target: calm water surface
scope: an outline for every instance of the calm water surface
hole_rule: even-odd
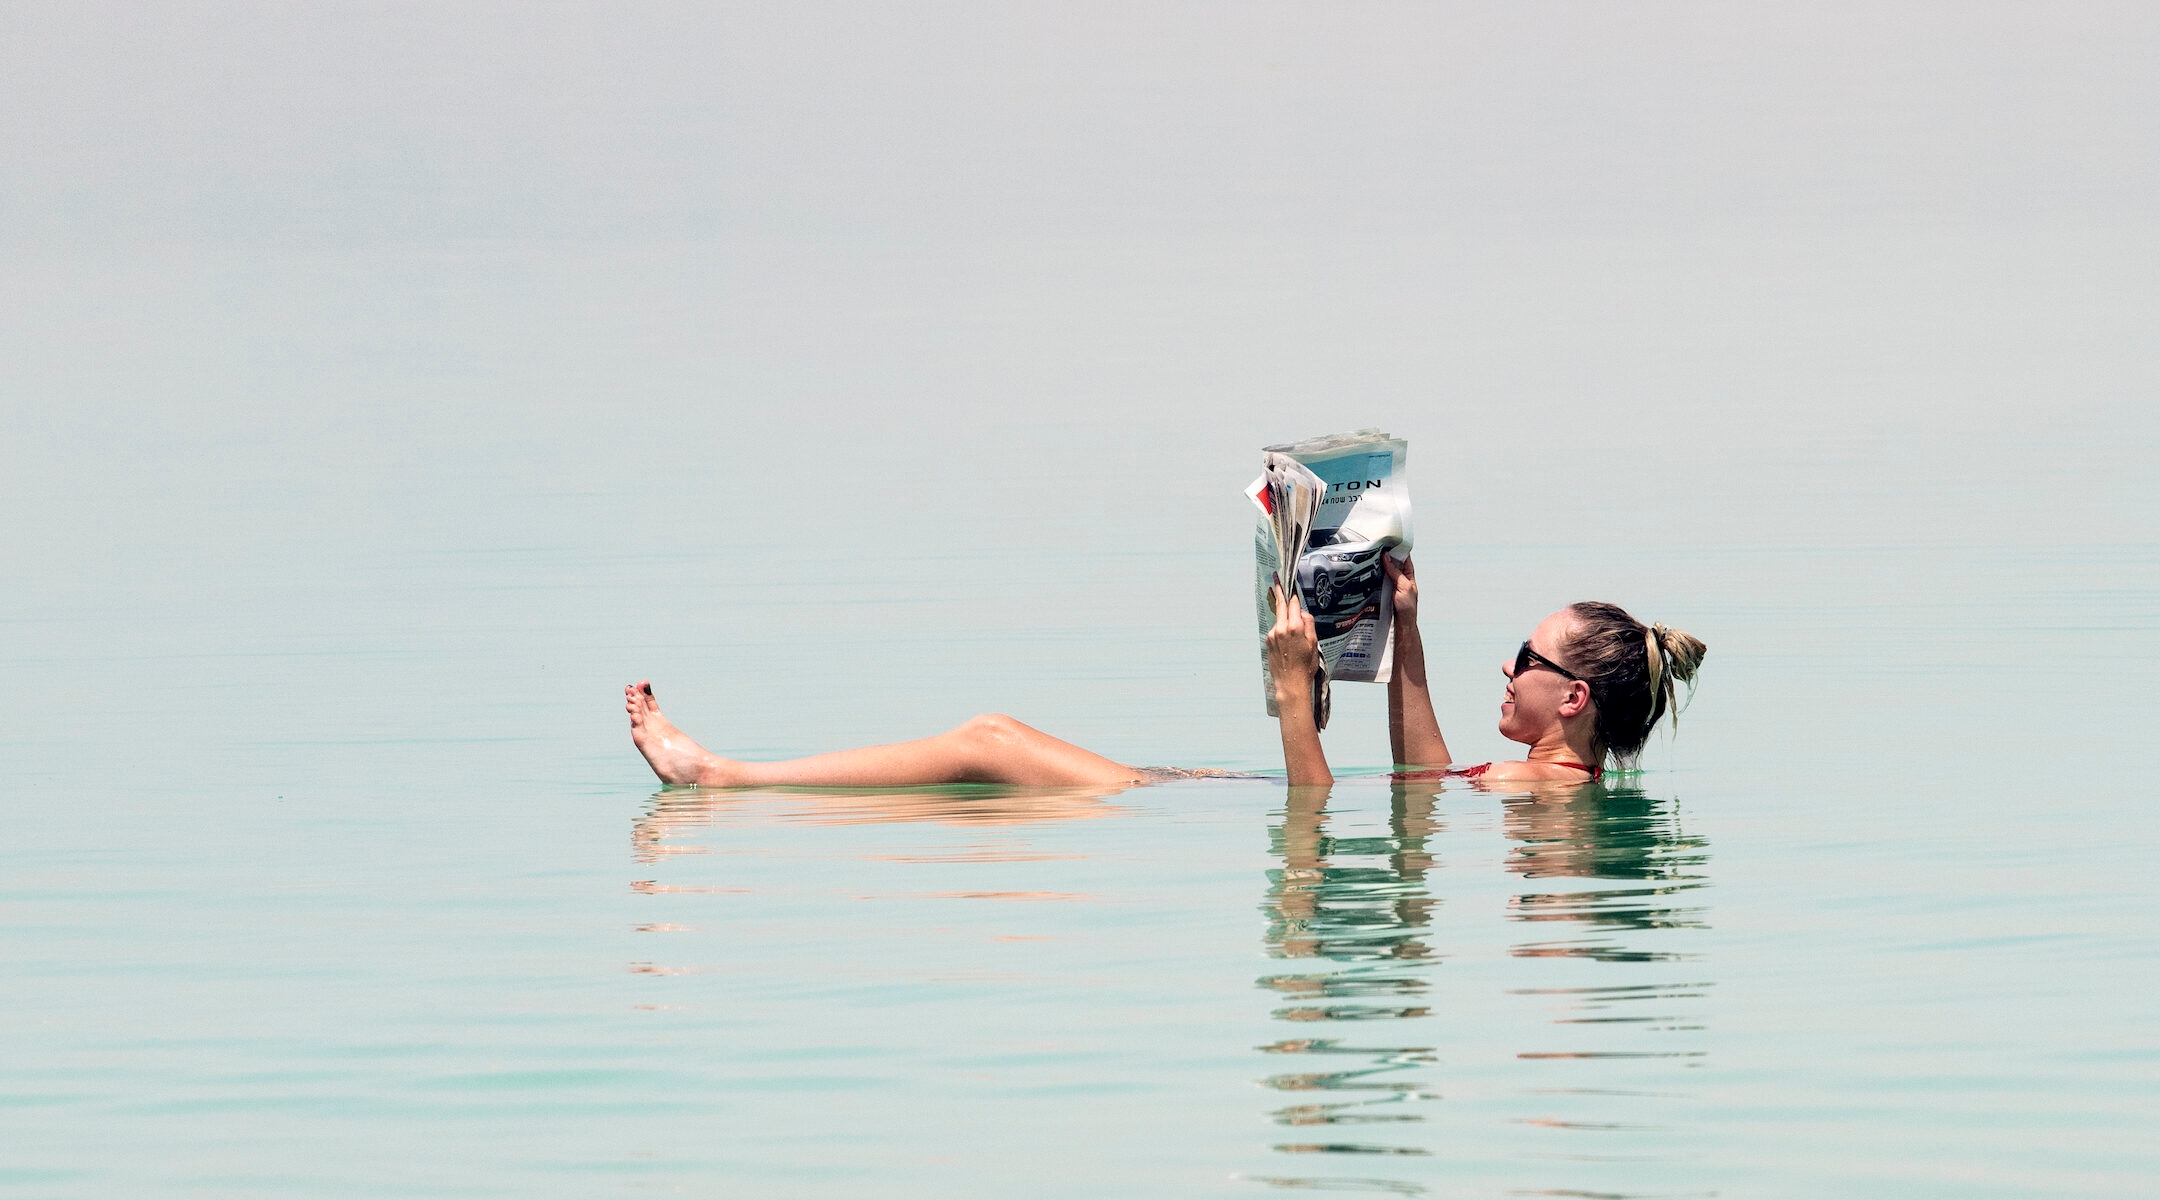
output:
[[[68,688],[123,697],[121,723],[145,741],[96,764],[107,730],[32,718],[11,743],[7,811],[2,1186],[22,1196],[579,1195],[633,1188],[683,1194],[1256,1194],[1269,1188],[1476,1196],[2147,1194],[2155,1178],[2155,821],[2137,761],[2068,754],[2092,704],[2136,704],[2077,648],[2104,635],[2116,670],[2148,669],[2159,655],[2160,557],[2150,546],[2053,551],[1719,551],[1585,567],[1582,553],[1489,552],[1532,584],[1583,569],[1666,579],[1714,649],[1696,705],[1639,776],[1542,794],[1390,783],[1365,763],[1385,744],[1377,690],[1349,692],[1329,741],[1346,774],[1332,792],[1207,780],[1111,793],[656,791],[631,753],[605,681],[643,653],[593,636],[496,637],[433,607],[525,595],[536,624],[608,630],[607,556],[413,556],[414,601],[312,639],[271,630],[251,654],[202,616],[145,614],[169,648],[113,647],[52,609],[13,619],[20,669],[74,668]],[[1067,721],[1125,758],[1266,767],[1271,736],[1251,702],[1243,624],[1190,652],[1232,664],[1195,683],[1158,668],[1170,729],[1074,704]],[[674,715],[791,753],[849,726],[845,705],[765,714],[685,677]],[[1490,665],[1520,621],[1464,603],[1448,640],[1456,737],[1485,751]],[[1013,637],[1008,678],[1054,667],[1060,639]],[[1010,586],[1055,588],[1055,563],[1019,559]],[[914,693],[924,711],[974,702],[958,681]],[[1070,614],[1073,644],[1119,636]]]

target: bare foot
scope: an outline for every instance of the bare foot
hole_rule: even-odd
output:
[[[725,785],[733,763],[707,751],[672,724],[660,711],[649,680],[625,687],[626,710],[630,718],[633,742],[663,783],[670,785]]]

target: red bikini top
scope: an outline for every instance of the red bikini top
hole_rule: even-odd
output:
[[[1465,767],[1448,767],[1444,774],[1465,778],[1476,778],[1482,776],[1495,764],[1491,762]],[[1545,765],[1564,766],[1584,771],[1590,775],[1591,781],[1596,781],[1602,777],[1602,766],[1595,767],[1573,762],[1555,761]]]

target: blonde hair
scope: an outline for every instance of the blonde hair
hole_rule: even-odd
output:
[[[1691,695],[1693,681],[1708,648],[1700,639],[1660,624],[1644,625],[1617,605],[1601,602],[1581,602],[1568,607],[1575,622],[1562,647],[1564,664],[1589,687],[1595,711],[1594,729],[1600,754],[1609,754],[1627,765],[1637,757],[1659,719],[1671,713],[1677,725],[1677,686],[1687,683]]]

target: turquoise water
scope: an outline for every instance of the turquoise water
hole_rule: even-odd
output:
[[[2030,13],[1493,4],[1021,6],[957,2],[880,9],[10,4],[0,26],[0,1110],[0,1197],[1261,1195],[1280,1188],[1434,1196],[2148,1196],[2160,1190],[2160,830],[2149,766],[2160,650],[2160,252],[2155,10],[2119,4]],[[1499,664],[1546,612],[1593,597],[1702,636],[1710,656],[1679,730],[1611,789],[1542,795],[1388,784],[1382,689],[1337,688],[1325,796],[1266,781],[1196,781],[1099,795],[661,793],[628,742],[619,689],[651,677],[671,717],[722,752],[764,758],[923,735],[993,709],[1130,763],[1272,770],[1280,750],[1259,702],[1245,487],[1262,444],[1366,425],[1407,437],[1426,634],[1442,728],[1465,759],[1498,757]]]
[[[2152,817],[2135,761],[2066,752],[2159,651],[2160,551],[2125,547],[2046,552],[1714,551],[1613,564],[1592,551],[1484,551],[1503,575],[1642,572],[1681,593],[1712,654],[1696,704],[1639,777],[1545,796],[1388,783],[1377,689],[1348,689],[1329,743],[1347,776],[1330,794],[1207,780],[1109,793],[656,793],[592,664],[661,653],[570,633],[524,636],[510,613],[655,639],[654,626],[610,622],[620,564],[558,552],[421,556],[371,566],[403,605],[345,595],[314,639],[146,616],[143,646],[100,647],[104,623],[17,614],[16,669],[134,705],[91,727],[33,714],[10,741],[5,880],[7,1189],[26,1195],[587,1194],[630,1187],[698,1194],[1248,1194],[1269,1186],[1424,1195],[2140,1195],[2155,1178]],[[1185,647],[1219,677],[1181,682],[1177,664],[1074,670],[1062,685],[1170,716],[1105,717],[1095,742],[1126,757],[1266,768],[1270,729],[1251,701],[1246,630],[1237,624]],[[861,691],[803,711],[769,710],[683,670],[673,715],[779,753],[820,743]],[[1442,715],[1491,702],[1511,626],[1462,618]],[[1059,671],[1060,638],[1003,637],[1007,675]],[[2100,637],[2118,673],[2096,682],[2087,646]],[[718,603],[730,585],[709,577],[688,590]],[[1463,714],[1459,742],[1494,740]],[[721,573],[679,560],[644,570]]]

